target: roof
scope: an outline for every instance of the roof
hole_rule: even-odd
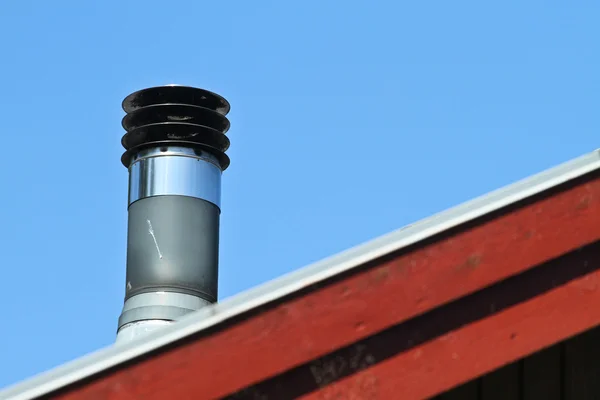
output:
[[[143,370],[142,365],[161,362],[160,375],[185,374],[168,353],[202,364],[203,378],[196,372],[193,378],[208,398],[219,397],[247,388],[257,391],[255,383],[280,375],[332,352],[385,333],[387,329],[417,318],[488,287],[594,242],[600,238],[600,232],[590,227],[600,220],[600,153],[595,151],[578,158],[318,262],[191,314],[175,324],[131,343],[110,346],[1,391],[0,399],[31,399],[57,392],[60,399],[77,398],[71,388],[85,387],[88,393],[120,393],[115,398],[135,398],[131,391],[138,391],[158,373],[154,364],[154,370]],[[342,373],[326,373],[330,368],[313,362],[310,367],[317,386],[321,388],[340,379],[340,386],[350,382]],[[361,371],[375,363],[375,356],[365,354],[355,345],[346,368]],[[573,322],[569,329],[549,333],[548,340],[555,341],[600,322],[600,314],[585,321]],[[255,369],[244,368],[244,378],[235,375],[237,351],[244,357],[245,348],[262,356],[253,358]],[[472,373],[482,373],[507,360],[480,364],[481,360],[473,359]],[[119,371],[130,368],[134,381],[119,381]],[[323,321],[337,328],[334,338],[325,337]],[[529,240],[526,246],[510,247],[513,240]],[[195,353],[194,342],[206,342],[200,353]],[[525,346],[514,353],[515,357],[534,348]],[[473,271],[481,264],[491,266],[483,271]],[[448,381],[435,390],[444,389],[455,383]],[[363,380],[361,384],[369,389],[375,384]],[[283,338],[281,343],[274,343],[272,335]],[[431,394],[419,389],[418,395]],[[174,397],[178,389],[169,388]],[[409,347],[416,341],[408,338]],[[463,382],[469,376],[461,375]],[[415,340],[420,343],[429,339]]]

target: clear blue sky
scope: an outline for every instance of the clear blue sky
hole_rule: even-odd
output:
[[[597,2],[471,1],[165,1],[22,1],[0,3],[0,74],[3,78],[0,106],[4,155],[1,159],[0,234],[3,315],[0,335],[1,387],[113,343],[124,294],[127,172],[120,162],[121,98],[142,87],[172,83],[198,86],[219,92],[231,102],[231,167],[224,173],[220,283],[220,298],[227,297],[312,262],[579,155],[600,146],[600,6]]]

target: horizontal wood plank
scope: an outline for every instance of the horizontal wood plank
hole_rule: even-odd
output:
[[[600,321],[600,242],[576,259],[559,266],[561,270],[588,268],[594,270],[568,282],[508,308],[410,349],[371,367],[333,383],[319,391],[314,391],[301,398],[305,400],[337,398],[360,398],[376,390],[376,395],[368,398],[385,399],[389,398],[416,399],[428,398],[440,394],[457,385],[495,370],[510,362],[517,360],[597,326]],[[568,391],[582,393],[581,383],[583,374],[577,374],[578,369],[572,365],[571,382]],[[587,356],[584,362],[574,361],[573,365],[586,365],[593,356]],[[363,390],[361,382],[371,382],[369,387]],[[592,354],[587,349],[576,354]],[[594,398],[589,391],[585,398]],[[593,383],[591,378],[586,389]],[[587,375],[598,376],[588,371]]]

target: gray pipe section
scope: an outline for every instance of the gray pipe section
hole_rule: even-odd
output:
[[[219,221],[220,211],[217,206],[204,200],[185,196],[168,195],[144,198],[133,203],[129,208],[127,249],[126,302],[140,294],[160,292],[177,293],[196,297],[205,301],[196,304],[217,302],[219,231]],[[195,304],[184,300],[171,304],[140,304],[140,306],[123,312],[119,320],[119,327],[131,322],[151,319],[174,320],[198,308]]]
[[[143,199],[136,202],[129,207],[128,225],[127,280],[129,284],[126,299],[141,293],[160,291],[173,291],[197,296],[214,303],[217,297],[219,230],[219,208],[205,200],[182,196],[158,196]]]

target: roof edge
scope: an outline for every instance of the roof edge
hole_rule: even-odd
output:
[[[123,344],[115,344],[8,387],[0,392],[0,399],[26,400],[45,395],[194,334],[258,307],[272,302],[307,287],[364,264],[372,260],[414,244],[430,237],[545,191],[559,185],[600,169],[600,149],[589,153],[464,203],[322,260],[190,314],[174,324],[134,341]]]

